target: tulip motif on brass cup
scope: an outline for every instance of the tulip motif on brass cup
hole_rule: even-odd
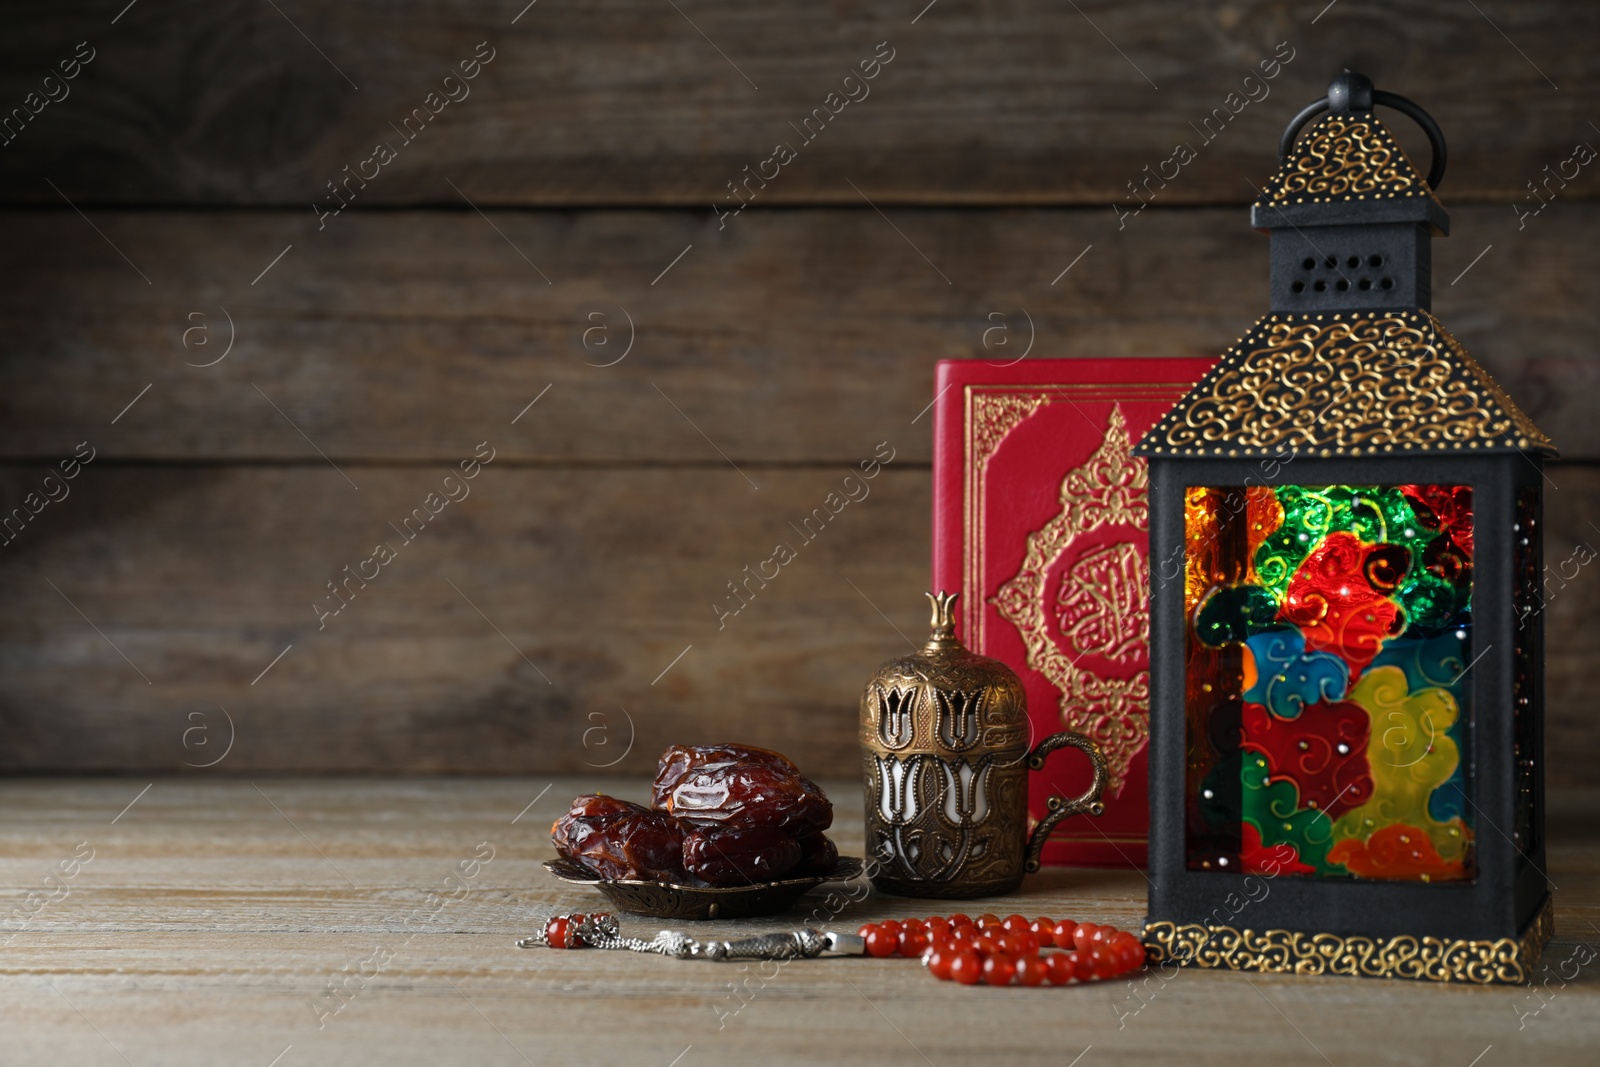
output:
[[[915,731],[914,717],[917,693],[915,689],[877,688],[876,699],[878,706],[878,738],[884,748],[895,751],[903,749],[914,739]]]
[[[1014,785],[993,773],[1001,759],[991,752],[974,759],[944,759],[926,752],[905,756],[887,755],[874,758],[876,786],[869,798],[878,816],[869,848],[895,878],[913,882],[940,883],[955,877],[1004,878],[1021,869],[1023,840],[1014,833],[1006,835],[1002,818],[991,818],[1013,797],[997,797],[996,792],[1021,795]]]
[[[934,694],[937,705],[937,732],[939,743],[945,748],[953,752],[963,752],[972,748],[979,742],[981,735],[979,718],[984,695],[983,691],[954,691],[936,690]]]

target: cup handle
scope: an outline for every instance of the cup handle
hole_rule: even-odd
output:
[[[1104,808],[1101,797],[1108,780],[1108,770],[1105,757],[1097,743],[1083,734],[1067,731],[1051,735],[1040,742],[1027,756],[1026,762],[1029,772],[1042,770],[1047,757],[1057,749],[1068,747],[1080,749],[1088,755],[1093,767],[1093,782],[1081,796],[1068,800],[1054,794],[1048,798],[1049,812],[1036,826],[1028,840],[1025,853],[1025,871],[1032,874],[1040,869],[1042,850],[1051,832],[1061,820],[1071,815],[1086,813],[1096,816],[1103,814]]]

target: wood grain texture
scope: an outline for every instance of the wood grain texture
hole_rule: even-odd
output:
[[[1163,194],[1172,203],[1242,202],[1269,173],[1278,134],[1300,106],[1324,95],[1330,74],[1350,65],[1429,108],[1452,140],[1448,195],[1505,204],[1592,134],[1586,103],[1597,85],[1591,45],[1600,24],[1595,5],[1561,0],[1482,4],[1346,1],[1325,12],[1262,0],[1212,6],[1150,0],[1054,5],[944,1],[931,8],[886,0],[828,5],[701,0],[676,6],[631,0],[525,6],[512,0],[443,4],[373,0],[333,4],[186,1],[134,7],[114,23],[105,5],[49,5],[13,12],[0,51],[0,102],[19,107],[81,40],[96,51],[62,102],[44,105],[0,156],[0,196],[9,202],[57,203],[47,178],[77,202],[291,204],[306,209],[347,166],[354,168],[483,40],[496,52],[461,102],[448,105],[359,195],[366,204],[458,203],[451,181],[481,204],[680,204],[707,208],[784,140],[801,152],[761,194],[770,203],[932,202],[1109,204],[1128,195],[1125,184],[1190,140],[1201,154]],[[809,144],[794,129],[884,40],[895,52],[891,64]],[[1244,85],[1283,41],[1291,63],[1208,144],[1195,129]],[[1417,132],[1401,118],[1393,125],[1417,148]],[[1593,179],[1572,188],[1572,196],[1594,197]]]
[[[440,493],[446,468],[344,467],[359,491],[329,467],[86,467],[66,500],[51,505],[6,550],[0,580],[10,610],[0,628],[6,685],[0,697],[1,768],[166,768],[220,759],[232,719],[238,739],[218,770],[479,772],[580,771],[590,764],[646,769],[669,743],[738,739],[783,750],[827,773],[854,772],[858,689],[877,664],[909,647],[895,629],[922,638],[929,527],[929,471],[897,469],[898,460],[852,488],[860,499],[820,523],[852,468],[747,469],[758,490],[730,465],[690,470],[535,470],[488,465],[459,504],[449,504],[408,543],[399,532],[430,492]],[[741,605],[727,583],[746,580],[781,541],[797,554],[765,588],[753,578]],[[329,618],[318,613],[340,605],[326,584],[361,571],[378,577],[339,588],[349,603]],[[33,469],[7,473],[10,496],[43,476]],[[367,562],[383,542],[396,556],[382,567]]]
[[[642,800],[643,779],[555,779],[200,782],[159,779],[122,814],[149,779],[0,782],[0,886],[18,903],[82,843],[94,857],[9,940],[0,969],[7,1061],[195,1065],[339,1064],[572,1063],[658,1067],[696,1063],[1066,1064],[1092,1046],[1081,1063],[1162,1063],[1235,1064],[1244,1045],[1263,1062],[1466,1063],[1490,1046],[1501,1063],[1591,1064],[1600,1029],[1594,964],[1565,982],[1554,968],[1547,988],[1457,988],[1418,982],[1184,971],[1133,990],[1126,982],[1033,991],[967,988],[934,981],[912,961],[859,958],[795,962],[775,971],[605,952],[520,951],[512,945],[551,913],[592,908],[595,895],[551,880],[537,864],[552,854],[545,829],[574,793],[598,788]],[[1583,952],[1600,917],[1600,858],[1592,831],[1600,797],[1593,790],[1555,795],[1550,824],[1550,876],[1556,883],[1556,932],[1545,959],[1557,965]],[[1009,898],[970,902],[966,908],[1138,926],[1145,911],[1145,886],[1137,872],[1046,870]],[[851,892],[810,895],[800,911],[774,918],[695,925],[697,935],[738,936],[810,922],[851,930],[864,921],[948,911],[939,904]],[[853,781],[829,781],[842,851],[859,855],[863,837]],[[327,984],[358,973],[338,1014],[317,1015]],[[494,851],[471,878],[444,881],[486,844]],[[660,921],[623,916],[624,931],[650,936]],[[378,951],[391,958],[380,968],[362,967]],[[455,894],[435,911],[428,894]]]
[[[440,486],[445,468],[346,465],[356,490],[329,466],[90,466],[0,554],[0,664],[7,682],[0,694],[0,770],[176,770],[221,759],[211,774],[278,772],[557,773],[604,765],[643,773],[666,744],[737,739],[780,749],[823,775],[855,774],[858,691],[875,666],[924,637],[931,477],[927,468],[905,468],[897,457],[806,541],[798,527],[842,485],[847,468],[745,468],[757,491],[729,464],[690,469],[533,469],[489,464],[461,503],[448,505],[408,544],[394,528]],[[1547,493],[1548,772],[1553,782],[1587,782],[1600,755],[1591,694],[1597,639],[1592,620],[1600,543],[1600,467],[1555,466]],[[360,567],[380,540],[397,550],[369,584],[343,587],[350,603],[322,622],[312,604],[336,605],[325,584]],[[765,587],[753,579],[737,616],[719,616],[737,606],[726,583],[745,580],[781,541],[797,553]],[[41,482],[40,467],[0,470],[0,488],[13,500]]]
[[[867,209],[747,212],[723,230],[695,213],[676,211],[494,212],[492,223],[473,211],[346,214],[319,233],[311,220],[285,213],[92,213],[108,243],[74,212],[0,214],[0,320],[8,350],[0,366],[0,457],[55,459],[86,438],[108,458],[196,461],[353,459],[449,462],[487,426],[504,426],[549,386],[551,392],[494,443],[508,457],[535,462],[722,463],[720,452],[740,462],[848,462],[889,433],[908,460],[929,460],[931,414],[909,425],[929,405],[936,359],[1216,355],[1266,309],[1267,244],[1239,208],[1146,213],[1119,230],[1109,213],[1062,210],[894,210],[891,222]],[[1572,459],[1600,459],[1600,428],[1588,410],[1600,382],[1589,311],[1600,283],[1600,205],[1554,204],[1519,233],[1509,208],[1458,209],[1454,237],[1436,242],[1436,313]]]

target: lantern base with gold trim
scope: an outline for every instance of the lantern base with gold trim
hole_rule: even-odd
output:
[[[1489,940],[1457,940],[1403,935],[1386,938],[1303,933],[1284,930],[1257,931],[1230,927],[1159,921],[1145,924],[1143,937],[1152,965],[1171,961],[1183,966],[1277,973],[1319,974],[1411,979],[1478,984],[1524,984],[1530,980],[1554,928],[1552,897],[1548,897],[1520,937]]]

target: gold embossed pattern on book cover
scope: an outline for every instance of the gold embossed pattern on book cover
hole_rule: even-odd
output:
[[[1046,595],[1051,569],[1079,537],[1107,527],[1125,527],[1136,534],[1147,526],[1145,462],[1133,456],[1121,407],[1113,406],[1103,443],[1082,466],[1065,474],[1060,487],[1061,510],[1046,525],[1028,535],[1026,555],[1017,574],[1001,586],[993,602],[1002,616],[1015,625],[1026,647],[1027,665],[1045,676],[1059,692],[1063,725],[1096,740],[1106,757],[1110,774],[1108,795],[1119,796],[1132,760],[1148,741],[1148,668],[1125,678],[1106,677],[1079,663],[1089,653],[1123,667],[1146,659],[1148,652],[1148,564],[1133,542],[1115,540],[1091,548],[1079,555],[1065,574],[1054,602]]]

